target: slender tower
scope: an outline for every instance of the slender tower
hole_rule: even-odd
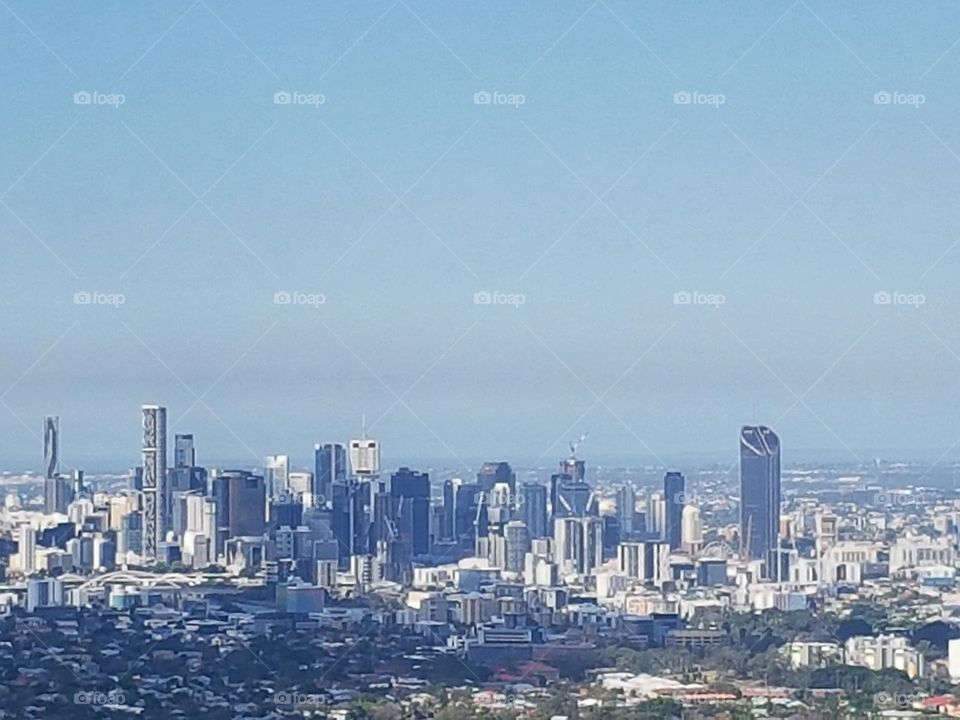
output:
[[[779,533],[779,523],[781,499],[780,444],[779,438],[773,430],[764,426],[743,426],[740,435],[741,506],[741,555],[748,559],[764,559],[767,579],[780,580]]]
[[[142,551],[145,558],[156,559],[159,545],[164,539],[167,520],[166,515],[167,470],[166,445],[166,408],[158,405],[142,405],[142,415],[143,519],[143,534]]]

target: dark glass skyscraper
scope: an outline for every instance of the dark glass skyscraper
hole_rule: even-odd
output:
[[[523,483],[520,489],[520,505],[519,509],[521,518],[527,527],[529,538],[546,537],[550,535],[547,524],[547,487],[539,483]]]
[[[430,483],[428,474],[401,467],[391,477],[390,489],[395,505],[395,514],[403,542],[409,542],[413,556],[421,556],[430,553],[430,527],[429,518],[430,496]]]
[[[508,462],[486,462],[481,467],[477,475],[477,482],[485,492],[492,489],[495,484],[502,483],[508,484],[512,491],[515,489],[516,476]]]
[[[685,478],[680,472],[673,471],[665,473],[664,482],[664,500],[665,506],[664,529],[664,539],[668,544],[671,550],[679,550],[682,545],[682,523],[684,504]]]
[[[315,464],[313,493],[317,496],[326,499],[332,498],[332,486],[334,482],[345,482],[347,477],[347,455],[345,446],[338,443],[315,444]]]
[[[767,578],[778,580],[779,568],[777,553],[779,542],[779,520],[781,499],[780,440],[773,430],[764,426],[743,426],[740,435],[741,504],[741,519],[740,526],[742,554],[747,558],[765,560]]]

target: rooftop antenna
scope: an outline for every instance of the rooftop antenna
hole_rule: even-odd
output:
[[[361,420],[362,428],[362,432],[361,436],[363,440],[367,438],[366,425],[366,416],[364,412],[362,415],[362,422]]]

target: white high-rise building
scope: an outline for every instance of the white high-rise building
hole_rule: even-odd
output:
[[[27,523],[20,526],[18,536],[18,551],[19,567],[25,576],[36,572],[36,529]]]
[[[569,517],[556,518],[554,525],[554,554],[555,560],[561,571],[587,575],[602,564],[603,536],[603,519],[597,516]]]
[[[666,526],[666,502],[663,494],[659,492],[655,492],[650,495],[648,499],[647,506],[646,521],[647,525],[646,529],[648,533],[656,534],[659,537],[663,537]]]
[[[682,514],[682,545],[684,550],[692,554],[698,552],[702,546],[703,542],[702,524],[699,507],[689,504],[684,506]]]
[[[352,473],[357,476],[374,476],[380,473],[380,447],[378,441],[364,437],[358,440],[351,440],[349,446],[349,454]]]
[[[289,457],[286,455],[270,455],[265,458],[264,463],[264,477],[267,499],[285,496],[289,493]]]

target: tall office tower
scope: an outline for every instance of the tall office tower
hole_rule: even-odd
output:
[[[663,537],[673,551],[682,547],[682,531],[683,511],[685,500],[685,477],[679,472],[672,471],[665,474],[664,481],[664,500],[665,504]]]
[[[321,498],[325,500],[331,498],[332,483],[345,481],[348,475],[346,448],[340,443],[327,443],[322,445],[316,443],[314,451],[314,487],[312,491],[317,498]]]
[[[573,482],[572,476],[565,474],[558,473],[551,475],[550,483],[550,515],[549,524],[552,529],[553,522],[559,515],[559,488],[562,483]]]
[[[390,491],[395,503],[395,515],[402,539],[409,542],[413,557],[427,555],[430,551],[429,520],[430,498],[430,485],[429,474],[411,470],[406,467],[400,467],[397,472],[391,475]]]
[[[53,478],[59,475],[60,471],[60,464],[59,449],[60,441],[59,416],[45,416],[44,421],[44,478]]]
[[[527,526],[522,521],[512,520],[505,525],[504,530],[505,557],[504,570],[523,573],[525,556],[530,546],[530,536]]]
[[[196,465],[195,458],[194,438],[193,434],[175,434],[175,446],[174,467],[179,468],[191,468]]]
[[[525,483],[521,485],[519,497],[520,501],[519,509],[521,518],[526,526],[530,538],[548,537],[549,533],[547,522],[547,487],[538,483]]]
[[[49,514],[55,513],[66,514],[69,503],[74,499],[68,479],[60,475],[60,443],[59,416],[45,416],[44,421],[44,513]]]
[[[368,551],[368,535],[369,523],[366,508],[366,500],[369,490],[369,483],[361,482],[349,477],[344,481],[334,482],[332,486],[331,499],[330,528],[338,547],[338,560],[341,571],[351,568],[351,556],[366,555]]]
[[[56,513],[63,514],[67,513],[69,505],[74,500],[74,494],[72,486],[69,480],[59,474],[53,477],[44,478],[44,513],[49,514]]]
[[[554,527],[554,559],[563,572],[572,572],[586,576],[603,563],[603,520],[599,517],[591,517],[563,517],[556,519]]]
[[[238,470],[225,470],[214,473],[212,480],[212,493],[216,503],[217,531],[224,541],[235,537],[255,537],[263,535],[266,529],[266,491],[263,477],[246,471]]]
[[[780,440],[772,429],[764,426],[744,426],[740,433],[741,505],[740,531],[742,555],[748,559],[764,559],[765,571],[767,579],[780,580],[780,565],[778,561],[779,523],[781,499]]]
[[[477,483],[482,487],[484,491],[490,491],[496,484],[505,483],[512,490],[515,488],[516,476],[508,462],[484,462],[477,474]]]
[[[455,529],[456,495],[457,488],[462,484],[462,480],[456,478],[444,481],[442,492],[442,508],[440,528],[440,538],[444,541],[450,541],[456,539]]]
[[[474,551],[478,538],[486,538],[488,531],[487,526],[486,495],[480,485],[476,483],[461,484],[456,488],[455,501],[455,538],[462,550]]]
[[[636,522],[636,493],[634,488],[631,484],[626,484],[617,491],[616,500],[616,515],[619,522],[620,535],[622,539],[632,538],[637,533],[639,529]]]
[[[166,444],[166,407],[154,405],[142,405],[142,458],[143,476],[142,480],[143,518],[143,533],[142,554],[147,559],[155,560],[158,556],[158,545],[164,541],[167,523],[166,510],[170,505],[168,494]]]
[[[647,501],[646,522],[646,526],[648,533],[663,539],[666,526],[666,502],[662,494],[663,493],[655,492],[650,494]]]
[[[143,533],[142,520],[142,513],[139,510],[128,513],[121,518],[121,528],[118,534],[118,552],[124,555],[130,553],[139,557],[142,556]]]
[[[287,494],[290,488],[289,477],[289,457],[285,455],[269,455],[264,460],[264,475],[266,498],[278,498]]]
[[[555,487],[556,503],[553,512],[554,518],[561,517],[578,517],[595,516],[599,514],[599,498],[587,483],[568,476],[562,476]]]
[[[682,528],[682,539],[683,549],[687,552],[693,554],[698,553],[703,543],[702,523],[699,508],[694,505],[685,505],[683,509]]]
[[[366,432],[365,419],[364,417],[362,435],[360,440],[351,440],[349,447],[349,458],[353,475],[362,477],[379,475],[380,469],[380,446],[378,441],[368,438]]]
[[[36,571],[36,547],[37,533],[35,528],[27,523],[19,526],[18,543],[18,550],[19,566],[24,575],[30,575]]]

